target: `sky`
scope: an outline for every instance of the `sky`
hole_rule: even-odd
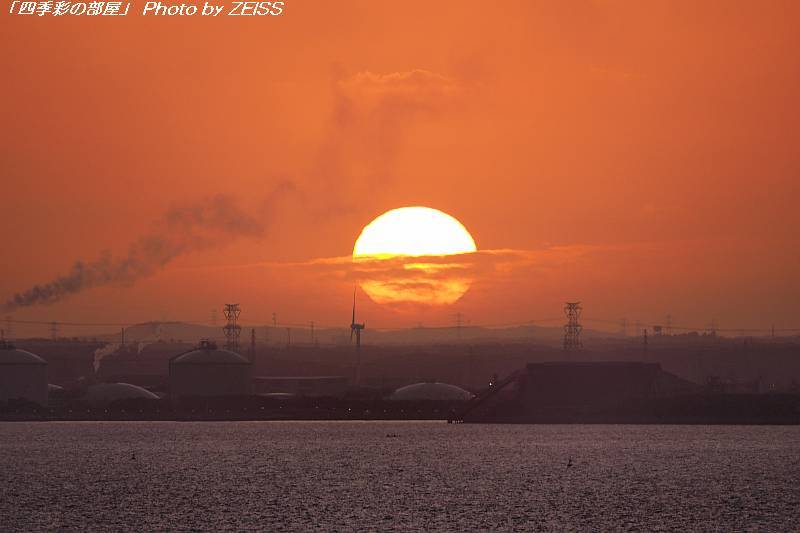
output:
[[[240,302],[244,323],[280,322],[349,325],[355,275],[346,261],[362,228],[381,213],[402,206],[427,205],[455,216],[471,232],[480,253],[470,263],[471,288],[457,303],[441,306],[386,306],[358,292],[359,317],[370,327],[453,324],[457,312],[470,324],[508,324],[561,318],[563,301],[581,300],[585,318],[612,330],[621,318],[661,324],[669,313],[677,326],[735,328],[800,328],[798,229],[800,41],[796,27],[800,4],[790,1],[539,2],[289,0],[281,17],[142,17],[136,2],[126,18],[0,16],[0,175],[2,182],[0,296],[5,302],[54,280],[80,281],[84,289],[41,304],[6,306],[5,314],[20,320],[95,321],[206,320],[226,302]]]

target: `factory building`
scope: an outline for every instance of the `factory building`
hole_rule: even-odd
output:
[[[531,407],[552,406],[556,407],[583,406],[622,405],[628,402],[694,392],[698,388],[689,382],[662,370],[659,364],[640,362],[614,362],[553,362],[528,364],[526,370],[519,379],[520,395],[524,404]]]
[[[6,402],[10,400],[26,400],[43,406],[47,404],[48,395],[47,364],[45,360],[30,352],[18,349],[13,345],[5,341],[0,341],[0,402]]]
[[[173,399],[195,397],[241,396],[251,394],[252,365],[249,360],[234,352],[218,348],[213,341],[203,340],[197,348],[173,357],[169,362],[169,378],[170,394]]]
[[[457,386],[445,383],[435,382],[422,382],[399,388],[389,397],[390,400],[403,401],[466,401],[472,398],[473,394],[468,391]]]
[[[141,387],[126,383],[103,383],[88,387],[86,394],[82,397],[82,401],[93,407],[105,408],[117,401],[126,400],[142,399],[147,400],[157,400],[160,398],[153,393]]]
[[[615,404],[623,401],[651,397],[655,392],[656,379],[660,371],[659,364],[635,362],[549,362],[528,364],[526,371],[520,379],[520,391],[524,404],[532,406],[569,406],[593,404]]]
[[[548,423],[584,423],[588,422],[623,423],[651,421],[661,421],[658,404],[666,399],[682,397],[699,392],[699,386],[664,370],[656,363],[616,361],[602,362],[554,362],[532,363],[505,378],[473,400],[460,412],[454,414],[453,420],[461,421]]]

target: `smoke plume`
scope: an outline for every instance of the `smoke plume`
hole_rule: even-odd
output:
[[[43,304],[53,304],[69,296],[94,287],[111,285],[128,286],[141,279],[152,275],[181,255],[220,246],[235,238],[243,237],[260,238],[266,232],[263,221],[246,213],[228,196],[216,195],[196,204],[172,208],[157,221],[152,231],[131,244],[125,257],[117,258],[106,252],[93,261],[77,261],[68,272],[46,283],[36,285],[11,297],[4,305],[4,311],[10,312],[20,308]]]
[[[313,162],[312,175],[320,179],[315,185],[327,201],[326,210],[338,213],[352,213],[366,210],[360,199],[369,194],[373,199],[372,205],[381,203],[389,185],[397,179],[397,163],[413,134],[415,127],[445,117],[463,105],[466,89],[459,81],[438,73],[417,69],[408,71],[381,74],[365,71],[338,80],[333,84],[334,104],[327,138],[321,145]]]

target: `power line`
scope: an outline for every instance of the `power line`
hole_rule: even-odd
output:
[[[5,334],[7,338],[12,337],[15,325],[19,326],[34,325],[51,327],[56,323],[60,333],[62,327],[120,327],[151,326],[155,324],[163,324],[178,323],[191,325],[211,327],[212,320],[171,320],[167,322],[154,321],[138,322],[84,322],[53,320],[25,320],[6,317],[6,323]],[[562,321],[564,317],[548,317],[515,322],[499,322],[471,323],[464,327],[489,329],[498,328],[530,327],[531,323],[553,323]],[[777,328],[772,326],[757,328],[713,328],[717,332],[734,332],[775,334],[784,333],[800,332],[800,327]],[[581,322],[586,323],[614,325],[617,330],[621,324],[620,319],[611,319],[581,316]],[[709,326],[670,324],[673,331],[697,332],[709,330]],[[309,329],[311,323],[287,322],[279,322],[273,316],[272,327],[288,327]],[[314,322],[315,333],[321,329],[349,329],[347,324],[329,324]],[[402,331],[416,329],[419,325],[398,327],[372,328],[378,331]],[[240,325],[250,327],[263,327],[268,321],[253,321],[241,322],[237,321]],[[653,328],[654,323],[636,321],[636,327],[639,331],[643,327]],[[453,327],[443,323],[439,326],[426,324],[426,328],[444,328]]]

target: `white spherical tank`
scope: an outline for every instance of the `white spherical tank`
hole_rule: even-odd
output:
[[[198,348],[179,355],[170,360],[170,393],[173,398],[200,397],[234,396],[249,395],[252,389],[251,385],[252,377],[250,361],[235,352],[218,348],[213,342],[203,341]]]
[[[141,387],[126,383],[102,383],[88,387],[86,393],[82,398],[84,402],[94,407],[107,407],[116,401],[125,400],[157,400],[160,398],[153,393]]]
[[[390,400],[409,401],[431,400],[432,401],[465,401],[472,398],[473,394],[466,390],[451,384],[436,382],[424,382],[410,385],[397,389],[389,398]]]
[[[6,402],[10,400],[27,400],[43,406],[47,405],[48,391],[48,385],[46,372],[47,364],[45,360],[38,356],[27,351],[15,348],[12,344],[2,341],[0,345],[0,402]]]

